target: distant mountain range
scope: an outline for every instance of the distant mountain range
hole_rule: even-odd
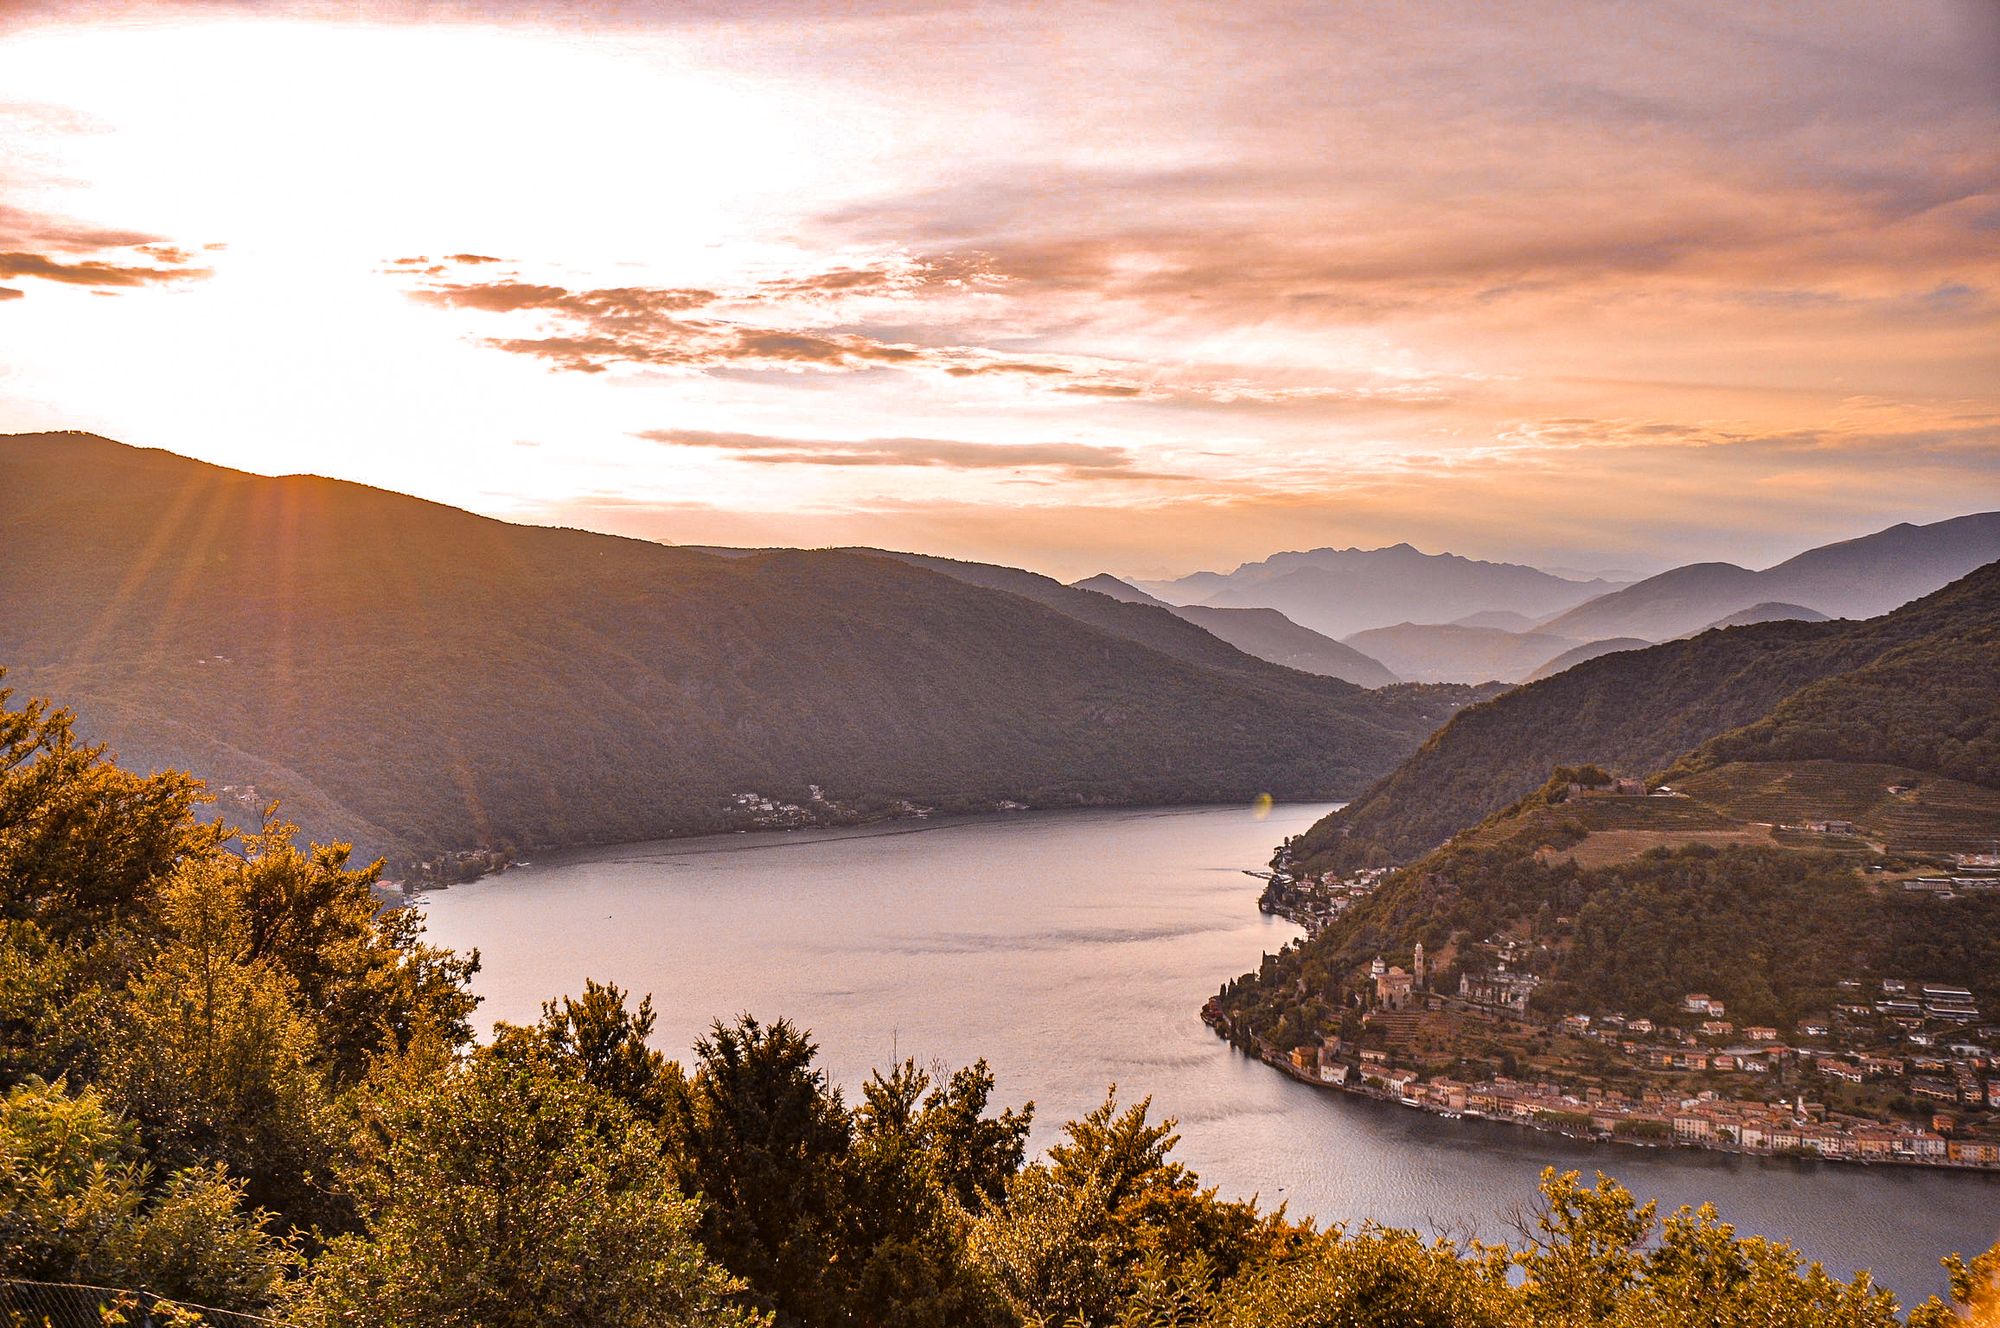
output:
[[[1727,563],[1701,563],[1677,568],[1587,602],[1542,624],[1543,630],[1583,640],[1625,635],[1661,641],[1701,630],[1752,606],[1776,601],[1834,617],[1865,618],[1882,614],[2000,557],[2000,512],[1986,512],[1926,525],[1900,524],[1874,534],[1809,550],[1767,570],[1754,571]]]
[[[1400,768],[1300,837],[1302,859],[1332,868],[1409,861],[1535,790],[1555,767],[1594,763],[1621,774],[1646,775],[1684,758],[1701,770],[1725,761],[1834,760],[1893,763],[1980,785],[2000,785],[2000,561],[1891,612],[1865,621],[1775,621],[1737,627],[1595,658],[1460,712]]]
[[[186,768],[208,779],[238,823],[276,796],[308,832],[407,862],[454,850],[630,840],[767,823],[770,815],[847,820],[924,806],[971,810],[1010,801],[1046,805],[1341,797],[1393,766],[1473,692],[1408,686],[1372,691],[1255,659],[1161,608],[1122,603],[1018,570],[854,551],[705,552],[563,529],[518,526],[359,485],[308,477],[263,478],[83,434],[0,437],[0,523],[8,542],[0,593],[0,658],[9,688],[74,705],[84,736],[109,742],[129,766]]]
[[[1203,572],[1171,582],[1139,582],[1142,591],[1190,616],[1190,607],[1272,607],[1377,661],[1401,678],[1432,683],[1536,680],[1598,655],[1711,630],[1770,621],[1871,617],[1927,593],[2000,556],[2000,512],[1971,515],[1924,526],[1902,524],[1864,537],[1812,549],[1762,572],[1723,563],[1688,564],[1623,587],[1603,580],[1575,581],[1525,566],[1422,553],[1405,544],[1377,550],[1325,549],[1277,555],[1226,574]]]
[[[1504,609],[1536,621],[1618,588],[1614,582],[1568,580],[1524,565],[1478,561],[1451,554],[1425,554],[1405,543],[1382,549],[1324,549],[1282,553],[1224,574],[1203,572],[1169,582],[1140,581],[1138,587],[1167,602],[1182,605],[1275,608],[1297,623],[1338,640],[1364,630],[1404,623],[1446,623],[1471,615]]]
[[[1654,643],[1636,638],[1608,638],[1575,646],[1554,657],[1528,675],[1526,680],[1531,682],[1560,673],[1576,665],[1603,655],[1648,647]]]
[[[1577,649],[1580,643],[1570,638],[1536,631],[1514,632],[1495,627],[1404,623],[1353,634],[1345,643],[1379,659],[1400,676],[1415,681],[1519,681],[1555,657]]]
[[[1105,573],[1074,583],[1075,589],[1091,591],[1128,603],[1144,604],[1163,609],[1253,656],[1305,672],[1339,678],[1366,687],[1381,687],[1400,681],[1396,673],[1359,650],[1294,623],[1275,609],[1171,605],[1124,581]]]

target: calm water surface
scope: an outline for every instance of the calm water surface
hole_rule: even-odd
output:
[[[1572,1142],[1489,1122],[1453,1121],[1309,1088],[1233,1052],[1196,1018],[1199,1006],[1219,985],[1298,933],[1255,909],[1257,883],[1241,873],[1329,808],[1281,805],[1263,822],[1237,808],[1037,813],[837,831],[737,835],[561,853],[426,901],[433,940],[484,954],[482,1020],[532,1021],[546,997],[579,991],[586,975],[656,996],[659,1048],[682,1058],[715,1016],[790,1017],[814,1031],[827,1070],[853,1094],[868,1071],[900,1054],[957,1065],[983,1056],[994,1066],[1003,1102],[1036,1101],[1038,1147],[1117,1082],[1122,1096],[1152,1095],[1158,1110],[1181,1120],[1180,1157],[1227,1195],[1277,1201],[1328,1222],[1360,1220],[1506,1236],[1506,1215],[1529,1199],[1542,1166],[1605,1170],[1662,1207],[1710,1200],[1741,1229],[1786,1239],[1843,1274],[1868,1266],[1907,1302],[1944,1287],[1935,1259],[1949,1249],[1980,1250],[2000,1236],[2000,1178],[1826,1165]]]

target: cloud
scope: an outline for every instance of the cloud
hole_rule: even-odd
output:
[[[211,276],[211,270],[197,265],[195,253],[146,232],[110,228],[16,207],[0,205],[0,277],[33,279],[92,288],[100,292],[193,280]],[[121,252],[117,260],[91,256],[109,251]],[[124,260],[127,253],[147,260],[142,264]]]
[[[900,256],[892,260],[748,280],[735,289],[633,286],[575,288],[523,280],[517,275],[474,276],[422,256],[390,260],[388,271],[426,279],[409,297],[436,306],[499,315],[538,315],[544,327],[540,335],[486,337],[486,344],[509,353],[539,358],[557,370],[591,374],[626,365],[704,372],[722,369],[837,372],[885,366],[935,370],[959,378],[980,376],[1057,377],[1072,373],[1068,365],[998,355],[977,346],[894,341],[866,333],[842,309],[856,302],[901,304],[946,293],[962,294],[1000,284],[982,257],[921,259]]]
[[[24,292],[16,288],[0,287],[0,301],[13,300],[23,298]]]
[[[90,260],[67,263],[40,254],[12,251],[0,253],[0,277],[16,278],[29,277],[60,283],[99,288],[121,288],[170,283],[198,279],[211,275],[211,270],[189,266],[137,266]]]
[[[1174,480],[1188,476],[1139,469],[1127,448],[1075,443],[990,443],[928,438],[875,438],[851,441],[794,438],[730,432],[664,429],[640,432],[637,436],[663,445],[717,450],[758,464],[852,467],[933,467],[964,471],[985,470],[1053,469],[1070,478],[1133,480]]]
[[[12,206],[0,204],[0,246],[43,249],[67,253],[81,253],[113,248],[137,247],[161,243],[161,237],[145,232],[101,226]]]

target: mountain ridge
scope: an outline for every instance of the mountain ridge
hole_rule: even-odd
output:
[[[241,822],[274,795],[307,830],[407,862],[441,852],[645,839],[746,825],[738,795],[753,794],[819,814],[814,784],[841,816],[885,816],[910,803],[969,811],[1014,801],[1046,806],[1338,796],[1392,766],[1469,693],[1410,687],[1374,692],[1256,660],[1178,618],[1015,572],[1020,594],[875,553],[781,550],[730,556],[563,528],[515,525],[384,490],[318,477],[261,477],[83,434],[0,437],[0,523],[10,534],[9,576],[0,579],[0,660],[17,695],[57,695],[79,712],[81,732],[141,764],[190,768],[231,800],[222,809]]]
[[[1449,553],[1426,554],[1405,542],[1379,549],[1335,548],[1282,552],[1226,573],[1202,572],[1170,582],[1141,581],[1139,588],[1170,603],[1275,608],[1296,623],[1340,641],[1360,631],[1404,622],[1443,623],[1474,613],[1509,610],[1537,620],[1616,588],[1611,582],[1573,582],[1521,564],[1489,562]]]
[[[1581,604],[1542,624],[1543,630],[1589,639],[1626,635],[1661,640],[1697,632],[1727,616],[1760,603],[1777,602],[1807,606],[1833,617],[1866,618],[1880,615],[2000,557],[2000,512],[1978,512],[1924,525],[1905,522],[1865,535],[1808,549],[1761,572],[1718,561],[1684,565]]]
[[[1239,649],[1263,659],[1306,672],[1338,678],[1372,689],[1404,681],[1399,675],[1368,654],[1294,623],[1275,609],[1171,605],[1109,574],[1101,574],[1073,583],[1071,589],[1086,590],[1127,602],[1160,609],[1206,630]]]

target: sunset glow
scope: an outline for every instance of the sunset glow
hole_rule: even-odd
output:
[[[1275,6],[635,6],[454,9],[393,5],[16,6],[0,31],[0,431],[74,427],[264,473],[332,474],[504,516],[694,543],[873,544],[1009,562],[1059,574],[1173,575],[1301,546],[1395,543],[1552,564],[1607,556],[1636,571],[1707,557],[1762,563],[1825,540],[1991,506],[2000,468],[2000,28],[1978,0],[1921,4],[1498,6]]]

